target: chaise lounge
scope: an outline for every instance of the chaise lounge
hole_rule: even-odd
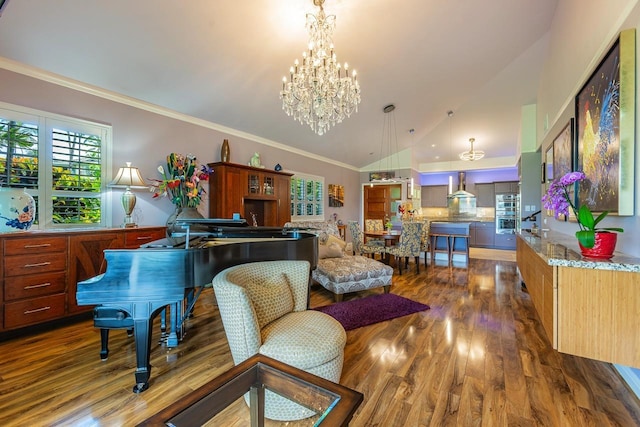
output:
[[[392,280],[393,268],[377,260],[359,255],[349,255],[349,244],[341,239],[336,224],[332,221],[307,221],[305,222],[289,222],[284,225],[288,228],[303,228],[318,235],[319,245],[319,257],[317,268],[312,271],[312,279],[334,294],[334,298],[336,302],[342,301],[344,294],[354,292],[382,287],[385,293],[389,293]]]

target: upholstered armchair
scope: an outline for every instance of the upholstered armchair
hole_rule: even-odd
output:
[[[422,232],[421,239],[421,250],[424,254],[424,261],[425,269],[427,266],[427,257],[430,251],[430,221],[425,219],[423,222]]]
[[[348,224],[352,239],[353,247],[354,254],[359,255],[365,254],[373,258],[375,257],[375,254],[384,254],[386,247],[373,244],[365,243],[364,234],[360,228],[358,221],[349,221]]]
[[[408,261],[409,257],[414,257],[416,266],[416,272],[419,273],[419,263],[420,259],[422,230],[423,224],[420,222],[403,222],[400,239],[398,244],[394,246],[386,248],[387,253],[394,256],[399,270],[399,273],[402,274],[402,268],[403,260],[404,258],[405,267],[408,267]]]
[[[236,365],[257,353],[265,355],[334,382],[339,382],[343,364],[346,333],[341,324],[329,315],[313,310],[308,310],[307,305],[310,265],[307,261],[288,260],[247,263],[231,267],[218,274],[213,280],[214,291],[233,360]],[[267,390],[265,394],[265,416],[273,420],[286,421],[303,419],[313,415],[312,411]],[[245,399],[249,404],[249,397],[245,394]]]
[[[365,231],[380,231],[380,232],[384,231],[384,225],[382,219],[365,219]],[[385,242],[384,239],[372,239],[370,238],[365,240],[367,244],[381,246],[385,246]]]

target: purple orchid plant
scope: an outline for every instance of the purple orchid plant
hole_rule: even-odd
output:
[[[584,203],[578,210],[570,198],[568,188],[576,183],[585,179],[585,173],[573,171],[566,174],[560,178],[552,182],[546,193],[542,198],[542,202],[545,209],[553,210],[556,216],[561,215],[569,216],[569,208],[573,212],[577,219],[580,229],[575,234],[581,245],[586,248],[592,248],[595,244],[595,233],[599,231],[610,231],[623,232],[623,228],[596,228],[597,224],[601,222],[609,213],[607,210],[601,213],[595,218],[588,206]]]

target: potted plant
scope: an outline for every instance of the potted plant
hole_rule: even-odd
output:
[[[584,203],[578,210],[570,197],[568,188],[576,183],[585,179],[585,174],[581,172],[570,172],[558,179],[553,181],[546,193],[542,198],[542,202],[544,207],[555,212],[556,217],[561,214],[568,215],[570,208],[576,217],[580,229],[575,234],[584,256],[610,258],[613,254],[617,238],[617,234],[610,232],[623,232],[623,228],[613,227],[596,227],[609,213],[607,210],[595,217],[588,206]]]

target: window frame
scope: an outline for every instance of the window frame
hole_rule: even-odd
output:
[[[290,200],[291,221],[325,221],[325,210],[324,201],[326,193],[325,182],[325,177],[292,171],[294,175],[291,177]],[[302,179],[306,181],[312,181],[315,183],[319,183],[322,193],[319,198],[311,202],[315,206],[319,205],[321,207],[322,213],[317,215],[316,214],[310,215],[296,215],[296,202],[295,198],[296,192],[296,179]],[[315,213],[317,209],[313,209]]]
[[[107,190],[107,184],[111,181],[112,148],[112,126],[104,124],[6,103],[0,101],[0,116],[7,119],[38,125],[38,190],[27,189],[28,193],[37,198],[37,213],[38,223],[31,228],[44,230],[51,229],[82,228],[106,228],[112,221],[112,206],[110,194]],[[85,134],[98,135],[101,139],[101,170],[100,193],[81,193],[74,191],[53,190],[53,129]],[[53,196],[99,198],[101,208],[100,223],[87,223],[57,224],[53,223]]]

